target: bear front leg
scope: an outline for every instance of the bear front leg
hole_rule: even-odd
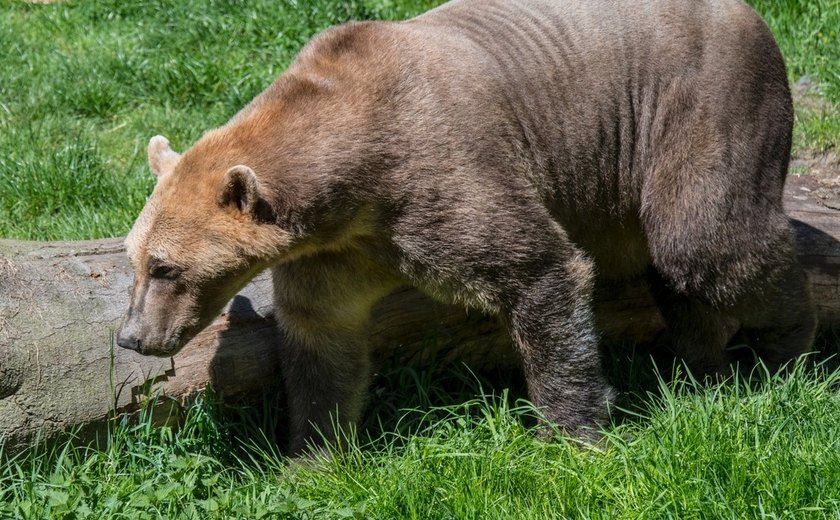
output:
[[[278,266],[273,269],[276,313],[283,339],[281,346],[281,368],[287,395],[290,418],[290,454],[299,455],[310,445],[316,448],[340,440],[340,432],[349,432],[360,416],[371,374],[367,329],[371,308],[397,286],[397,280],[375,267],[362,252],[320,254]]]
[[[514,344],[521,357],[531,402],[539,408],[549,422],[558,426],[564,433],[580,437],[597,438],[595,428],[607,419],[607,405],[611,391],[603,375],[592,309],[593,267],[591,260],[575,251],[568,260],[547,266],[541,274],[522,286],[512,300],[507,319]]]
[[[529,194],[498,189],[494,185],[476,183],[455,193],[469,193],[469,207],[465,210],[463,200],[443,197],[424,200],[405,214],[416,216],[397,222],[395,242],[401,253],[401,270],[412,284],[431,296],[450,304],[460,304],[499,315],[507,327],[522,363],[530,400],[543,413],[546,420],[570,435],[596,437],[594,429],[606,419],[610,390],[603,375],[592,308],[594,277],[594,263],[570,241],[565,232]],[[435,218],[415,218],[432,214]]]
[[[287,317],[282,353],[282,372],[288,400],[290,436],[289,443],[289,453],[293,456],[299,455],[308,447],[318,448],[341,441],[341,434],[348,434],[360,417],[371,372],[369,356],[364,342],[357,333],[338,334],[329,332],[301,338],[301,324],[293,324]]]

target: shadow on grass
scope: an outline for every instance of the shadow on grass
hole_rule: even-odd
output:
[[[173,442],[171,435],[178,434],[179,442],[191,446],[225,464],[235,465],[283,460],[288,431],[285,394],[280,384],[265,388],[262,393],[233,401],[222,401],[209,389],[192,405],[181,408],[181,415],[160,429],[154,399],[140,416],[127,423],[112,422],[107,432],[91,444],[88,436],[78,431],[32,447],[27,452],[36,454],[36,460],[51,461],[73,445],[99,451],[113,450],[115,446]],[[440,421],[453,418],[453,414],[483,414],[482,407],[464,404],[482,402],[512,411],[526,428],[536,426],[534,416],[522,405],[527,396],[524,378],[517,368],[473,370],[465,365],[433,361],[423,368],[403,366],[394,360],[381,366],[370,387],[367,408],[359,427],[357,443],[364,450],[399,447],[414,435],[423,433]],[[647,345],[614,345],[604,345],[604,368],[610,382],[617,391],[611,417],[613,425],[645,422],[655,407],[662,406],[663,391],[681,379],[687,379],[681,365],[670,352]],[[818,336],[810,363],[817,378],[818,372],[831,373],[840,370],[840,329],[824,331]],[[6,453],[0,448],[0,462],[7,464],[16,457],[29,457],[24,453]],[[690,392],[703,390],[704,384],[681,386]],[[168,407],[175,414],[178,407]]]
[[[385,443],[392,446],[446,418],[451,418],[453,409],[473,413],[465,404],[477,399],[492,403],[503,401],[507,410],[520,410],[527,397],[526,385],[520,370],[513,368],[474,370],[463,364],[445,364],[435,360],[423,368],[403,366],[394,361],[386,362],[377,373],[369,390],[367,408],[358,430],[358,443],[365,449],[375,449]],[[617,391],[617,397],[611,410],[612,425],[645,421],[651,406],[658,406],[663,389],[680,380],[690,380],[679,360],[669,351],[649,345],[630,345],[615,344],[603,346],[604,369],[610,382]],[[230,437],[231,454],[241,459],[247,451],[254,450],[281,455],[287,443],[287,422],[284,393],[281,386],[267,389],[260,395],[233,403],[213,405],[216,420]],[[810,363],[829,373],[840,368],[840,330],[828,330],[818,336]],[[758,370],[752,380],[736,384],[760,385],[768,380]],[[533,415],[524,412],[519,416],[527,428],[537,425]],[[705,384],[701,383],[687,388],[703,389]]]

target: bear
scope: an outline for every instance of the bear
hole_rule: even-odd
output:
[[[223,126],[209,131],[182,155],[158,135],[148,145],[149,167],[158,180],[124,243],[136,276],[127,313],[116,335],[118,345],[148,355],[171,356],[212,320],[226,302],[260,271],[271,269],[290,419],[290,454],[335,441],[340,429],[351,428],[361,414],[372,370],[366,332],[372,306],[393,291],[409,285],[440,301],[497,315],[509,333],[522,367],[529,398],[549,423],[571,437],[592,438],[607,418],[611,390],[602,370],[592,304],[594,282],[646,275],[665,322],[667,340],[696,374],[729,374],[733,369],[728,343],[735,336],[746,338],[769,366],[780,367],[809,349],[817,326],[809,286],[795,255],[791,226],[783,210],[782,195],[790,153],[793,113],[784,60],[767,26],[751,8],[737,0],[456,0],[402,22],[353,22],[328,29],[306,45],[285,72]]]

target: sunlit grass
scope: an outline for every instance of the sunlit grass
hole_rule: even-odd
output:
[[[559,437],[553,443],[536,440],[528,424],[534,410],[506,395],[482,394],[477,381],[471,387],[477,396],[446,405],[402,412],[397,418],[409,425],[410,434],[382,431],[354,436],[328,459],[293,462],[277,454],[256,424],[222,415],[209,396],[191,408],[181,429],[119,424],[98,448],[75,448],[67,444],[50,449],[36,448],[0,465],[0,516],[14,518],[443,518],[467,519],[568,518],[834,518],[840,507],[840,374],[800,366],[787,379],[772,379],[755,388],[745,384],[699,385],[683,378],[671,383],[661,382],[621,423],[609,427],[601,443],[588,447]]]
[[[123,235],[139,211],[153,184],[145,162],[145,148],[149,138],[159,132],[168,136],[176,148],[184,149],[208,129],[223,123],[279,75],[302,45],[326,27],[352,19],[409,17],[439,3],[433,0],[390,0],[293,2],[260,0],[253,2],[202,0],[183,2],[161,0],[145,2],[97,1],[64,2],[42,5],[7,0],[0,2],[0,41],[4,42],[0,59],[0,237],[35,239],[76,239]]]
[[[821,152],[840,149],[840,0],[748,0],[762,15],[771,27],[785,57],[791,82],[804,82],[810,84],[809,96],[820,101],[797,104],[797,111],[794,149]]]
[[[145,147],[151,135],[167,134],[176,149],[183,150],[209,129],[225,122],[283,71],[299,48],[319,30],[350,19],[406,18],[438,4],[440,0],[319,0],[315,2],[194,0],[187,2],[156,0],[147,2],[93,1],[64,1],[46,5],[0,0],[0,41],[4,42],[0,59],[0,237],[34,239],[76,239],[123,235],[127,231],[153,185],[145,163]],[[791,82],[808,75],[814,81],[813,95],[821,97],[823,110],[803,109],[797,115],[795,149],[824,151],[838,148],[840,141],[840,36],[840,0],[751,0],[773,29],[787,60]]]

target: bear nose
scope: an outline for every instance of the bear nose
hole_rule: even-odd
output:
[[[133,331],[128,330],[123,326],[118,330],[116,340],[117,345],[124,348],[140,352],[141,343]]]

